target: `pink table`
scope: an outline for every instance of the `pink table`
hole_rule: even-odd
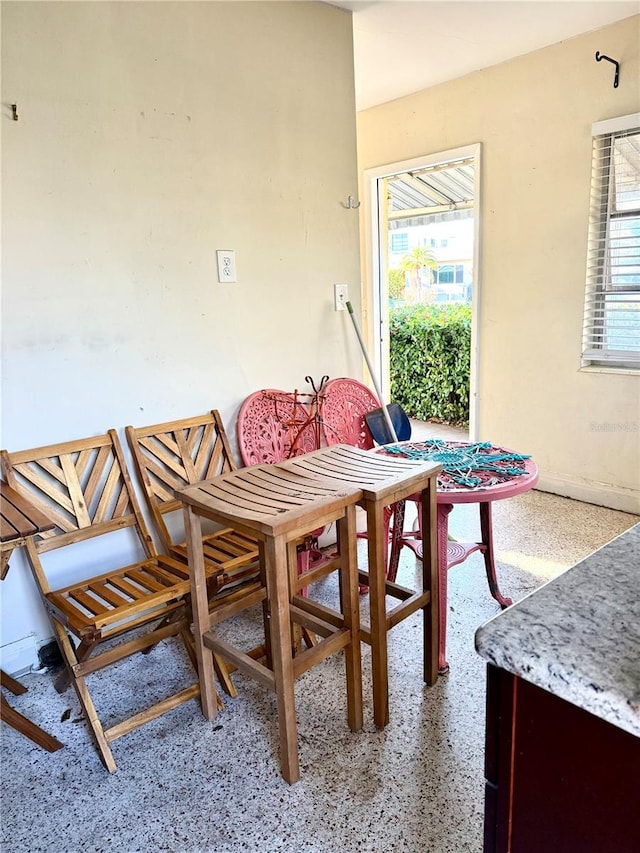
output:
[[[512,604],[512,600],[501,593],[496,576],[493,542],[492,512],[491,507],[494,501],[509,498],[527,491],[534,487],[538,480],[538,468],[530,458],[516,464],[523,470],[520,474],[500,474],[492,479],[491,475],[484,475],[485,482],[473,487],[454,484],[445,472],[439,475],[437,485],[437,521],[439,583],[438,674],[445,674],[450,670],[446,657],[447,591],[447,573],[450,568],[463,562],[472,552],[479,551],[483,554],[488,583],[491,594],[503,608]],[[481,542],[461,543],[448,540],[448,518],[454,504],[479,503]],[[388,576],[390,581],[395,581],[401,547],[406,544],[422,560],[422,540],[415,532],[403,530],[405,505],[401,502],[396,505]],[[459,449],[474,445],[469,442],[452,441],[443,443],[443,448]],[[397,446],[419,450],[426,447],[430,442],[406,442]],[[488,452],[512,452],[504,448],[492,447]],[[411,500],[420,499],[416,494]]]

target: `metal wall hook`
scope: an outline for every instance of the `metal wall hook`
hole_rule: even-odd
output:
[[[617,88],[619,84],[619,79],[620,63],[617,61],[606,55],[602,54],[598,51],[596,51],[595,58],[598,63],[602,60],[606,60],[610,62],[615,65],[615,74],[614,79],[613,88]]]
[[[18,121],[17,104],[11,104],[12,113],[14,121]]]
[[[347,209],[356,209],[360,207],[361,202],[355,200],[354,196],[348,195],[347,203],[342,205]]]

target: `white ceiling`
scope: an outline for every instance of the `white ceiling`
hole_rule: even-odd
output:
[[[362,110],[487,67],[598,28],[640,12],[640,0],[594,0],[588,3],[581,0],[351,0],[329,0],[333,4],[353,11],[356,99],[357,110]],[[608,53],[605,42],[598,50]]]

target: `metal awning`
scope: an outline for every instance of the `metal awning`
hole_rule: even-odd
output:
[[[474,198],[474,158],[467,158],[457,161],[451,161],[411,172],[406,172],[387,178],[388,216],[389,221],[469,209],[473,208]]]

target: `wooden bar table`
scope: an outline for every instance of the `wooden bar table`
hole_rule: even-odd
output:
[[[419,609],[423,611],[423,636],[424,680],[429,685],[435,684],[438,672],[438,592],[436,506],[436,479],[442,467],[436,463],[395,458],[347,445],[335,445],[282,462],[281,467],[346,486],[357,486],[363,494],[358,504],[367,512],[368,572],[360,573],[360,580],[370,587],[370,626],[361,626],[361,638],[371,645],[374,721],[377,727],[383,728],[389,723],[389,701],[387,631]],[[416,591],[386,580],[387,556],[389,541],[389,515],[386,508],[418,492],[424,521],[422,528],[423,561],[421,589]],[[396,599],[400,602],[387,613],[386,596]]]
[[[9,568],[9,560],[14,549],[23,545],[29,537],[41,532],[52,529],[55,525],[51,520],[7,484],[4,480],[0,480],[0,504],[1,508],[0,529],[0,579],[4,580]],[[1,714],[3,721],[49,752],[62,748],[63,744],[13,708],[2,694],[1,699]],[[0,669],[0,685],[15,695],[22,695],[27,688]]]
[[[213,652],[221,656],[246,674],[276,692],[282,774],[290,784],[300,779],[294,688],[294,678],[337,651],[345,651],[348,726],[355,732],[362,728],[362,694],[355,508],[362,491],[353,485],[322,482],[279,465],[256,465],[206,480],[175,492],[177,498],[183,502],[192,593],[192,601],[203,713],[212,720],[218,712],[213,679]],[[245,533],[258,541],[264,586],[241,601],[231,601],[209,612],[202,542],[202,518]],[[261,601],[266,604],[265,639],[268,654],[266,665],[220,638],[213,629],[218,623]],[[338,555],[298,577],[296,543],[316,528],[335,522],[338,529]],[[335,570],[339,571],[341,613],[300,595],[301,588]],[[319,641],[294,657],[292,622],[322,637]]]

